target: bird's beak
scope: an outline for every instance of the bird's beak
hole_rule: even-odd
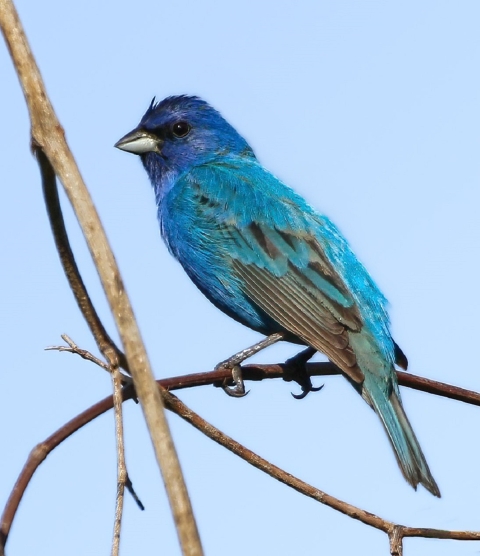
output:
[[[140,128],[136,128],[121,138],[114,146],[115,147],[124,151],[139,155],[149,152],[155,152],[160,153],[163,142],[160,138]]]

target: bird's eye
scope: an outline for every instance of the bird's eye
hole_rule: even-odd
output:
[[[185,121],[179,121],[181,122],[176,122],[172,127],[172,131],[175,136],[181,138],[185,137],[190,131],[191,130],[191,126]]]

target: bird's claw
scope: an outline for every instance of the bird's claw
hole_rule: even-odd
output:
[[[222,389],[230,396],[235,397],[243,397],[250,391],[245,391],[241,367],[241,363],[267,347],[285,338],[285,333],[281,332],[276,332],[266,337],[256,344],[245,349],[235,354],[228,359],[216,365],[215,370],[227,369],[232,372],[232,379],[224,379],[221,385]],[[233,380],[234,387],[229,386]]]
[[[303,399],[311,392],[316,392],[320,391],[323,387],[323,383],[321,386],[317,387],[313,387],[313,386],[310,381],[309,387],[305,388],[304,385],[301,385],[302,389],[302,393],[301,394],[297,394],[291,393],[292,397],[293,397],[298,400]]]
[[[221,386],[225,393],[229,396],[238,398],[246,396],[250,392],[245,390],[245,387],[242,375],[242,371],[240,365],[234,365],[231,369],[232,375],[232,379],[225,378]],[[233,380],[234,384],[234,387],[229,386],[229,383]]]
[[[317,387],[313,387],[310,376],[308,374],[305,366],[311,357],[315,354],[316,350],[309,347],[286,361],[285,366],[285,373],[284,380],[297,382],[303,391],[299,394],[292,393],[292,396],[296,399],[303,399],[311,392],[315,392],[320,391],[323,387],[323,385]]]

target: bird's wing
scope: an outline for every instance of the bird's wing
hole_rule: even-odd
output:
[[[233,272],[239,280],[246,295],[283,327],[326,355],[354,381],[360,384],[364,378],[352,348],[349,344],[349,331],[359,331],[362,326],[362,321],[357,307],[351,295],[314,237],[304,237],[258,223],[252,223],[243,229],[223,224],[222,235],[236,247],[231,250]]]
[[[230,269],[230,277],[247,297],[284,328],[327,356],[354,382],[363,383],[364,376],[350,342],[349,334],[360,331],[365,325],[365,318],[358,305],[358,291],[366,287],[375,292],[375,302],[367,307],[367,311],[377,313],[377,305],[382,311],[384,299],[374,285],[364,268],[356,259],[345,240],[328,220],[315,213],[303,199],[261,167],[255,159],[231,158],[221,162],[194,168],[185,179],[182,190],[190,199],[189,210],[198,216],[198,225],[211,239],[203,248],[213,250]],[[353,276],[351,281],[359,284],[357,294],[353,293],[342,276],[347,271]],[[383,324],[388,327],[388,316]]]

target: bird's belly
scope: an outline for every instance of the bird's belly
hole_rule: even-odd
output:
[[[244,325],[263,334],[267,335],[278,332],[285,330],[244,294],[238,281],[223,265],[220,269],[217,263],[213,262],[203,265],[191,264],[191,259],[178,256],[177,258],[187,274],[200,291],[206,296],[208,300],[225,314]]]
[[[235,274],[232,266],[233,260],[221,234],[214,221],[204,218],[193,210],[189,211],[174,211],[169,203],[162,206],[159,215],[162,235],[171,253],[180,263],[187,274],[198,288],[217,308],[230,317],[244,325],[263,334],[268,335],[278,332],[287,332],[284,328],[253,302],[243,290],[241,280]],[[163,211],[170,212],[176,218],[166,218]]]

